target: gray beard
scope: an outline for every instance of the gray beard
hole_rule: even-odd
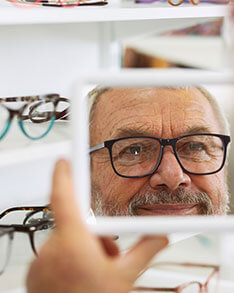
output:
[[[136,194],[131,198],[127,207],[123,209],[118,202],[113,199],[108,199],[103,201],[98,188],[94,187],[92,191],[92,201],[94,212],[96,216],[136,216],[138,207],[146,205],[161,204],[174,204],[178,203],[189,204],[198,204],[200,208],[199,214],[202,215],[225,214],[228,210],[228,201],[226,196],[220,196],[220,201],[223,201],[218,203],[218,207],[214,209],[212,202],[207,193],[203,192],[195,192],[187,191],[183,188],[179,188],[174,192],[170,192],[166,189],[162,188],[162,190],[156,191],[152,191],[141,194],[140,193]]]

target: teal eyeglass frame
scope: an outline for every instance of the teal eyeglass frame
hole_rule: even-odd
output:
[[[0,140],[4,138],[10,128],[12,122],[14,117],[17,116],[18,124],[21,130],[26,137],[32,140],[38,140],[46,136],[50,131],[53,125],[55,120],[60,119],[66,120],[68,117],[69,107],[64,110],[60,112],[56,112],[56,107],[60,101],[67,102],[69,105],[69,100],[60,96],[59,94],[46,94],[48,95],[25,96],[18,97],[14,97],[0,98],[0,106],[5,108],[9,112],[9,116],[5,127],[0,135]],[[34,137],[28,134],[25,129],[23,123],[26,119],[30,119],[34,123],[39,123],[46,122],[50,121],[48,128],[43,134],[37,137]],[[32,112],[43,103],[47,103],[51,101],[54,105],[54,111],[49,111],[45,112],[39,122],[35,117]],[[3,104],[7,102],[27,102],[23,106],[16,110],[10,108]],[[35,102],[29,109],[28,115],[24,115],[23,113],[26,108],[30,104],[32,103]]]

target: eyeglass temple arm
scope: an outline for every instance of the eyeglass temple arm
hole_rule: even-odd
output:
[[[55,116],[56,120],[68,120],[69,116],[70,108],[68,108],[60,112],[55,112]]]
[[[49,223],[53,222],[49,220],[45,220],[41,222],[39,222],[36,224],[32,223],[34,224],[15,224],[7,225],[5,226],[13,229],[14,229],[15,232],[34,232],[39,227],[44,225],[48,223]]]
[[[0,237],[5,235],[6,234],[10,232],[14,232],[14,228],[8,225],[0,225]]]
[[[28,207],[22,206],[24,207],[13,207],[8,209],[4,211],[0,214],[0,219],[2,218],[11,212],[18,211],[49,211],[49,206],[38,206]]]
[[[45,208],[37,210],[32,211],[26,215],[23,221],[23,225],[24,223],[25,225],[29,218],[30,218],[35,214],[37,214],[39,212],[49,211],[47,212],[51,211],[48,205],[48,208]]]
[[[31,96],[11,97],[5,98],[0,98],[0,102],[17,102],[24,101],[29,102],[45,100],[52,97],[52,98],[55,97],[57,98],[57,101],[55,102],[64,101],[68,103],[69,103],[69,99],[60,97],[58,94],[49,94],[45,95]],[[55,119],[57,120],[59,119],[64,120],[68,120],[69,108],[66,109],[60,112],[44,112],[39,116],[40,114],[37,116],[40,117],[44,117],[46,113],[48,116],[48,113],[51,114],[53,113],[55,115]],[[31,118],[30,115],[23,115],[25,116],[21,116],[21,120],[26,120]],[[34,107],[32,107],[30,113],[35,109],[38,105],[34,105]],[[50,119],[49,117],[47,121],[51,120]]]
[[[55,120],[68,120],[69,116],[69,114],[70,108],[68,108],[60,112],[58,111],[53,112],[55,113],[52,112],[45,112],[39,113],[40,114],[36,116],[38,117],[43,117],[47,115],[47,114],[51,114],[53,113],[54,117],[55,115]]]
[[[144,291],[147,292],[145,291],[153,292],[151,291],[158,292],[177,292],[177,288],[171,288],[161,287],[163,288],[157,287],[135,287],[131,290],[134,291]]]
[[[52,116],[55,116],[55,120],[68,120],[69,116],[70,109],[68,106],[65,110],[61,111],[54,111],[56,112],[50,111],[35,113],[34,115],[33,111],[41,104],[40,102],[30,107],[29,115],[28,116],[26,115],[22,117],[22,120],[25,120],[29,118],[29,119],[35,123],[40,123],[50,121]],[[55,100],[55,106],[61,101],[63,101],[69,103],[69,99],[60,97],[59,98]],[[35,117],[44,117],[46,118],[42,121],[43,120],[36,120],[32,119]]]
[[[36,107],[31,109],[30,110],[29,115],[27,115],[21,116],[22,119],[20,120],[25,120],[29,119],[35,123],[40,123],[50,121],[52,116],[56,117],[55,118],[55,120],[68,120],[69,116],[70,109],[68,108],[60,112],[56,111],[56,112],[51,111],[47,111],[38,113],[33,113],[33,112]],[[34,120],[35,116],[37,118],[46,118],[42,120]]]
[[[1,98],[0,97],[0,102],[28,102],[44,100],[44,99],[54,97],[59,97],[59,94],[47,94],[45,95],[28,96],[11,97]]]
[[[148,266],[147,268],[157,268],[157,267],[170,265],[171,266],[179,266],[190,267],[207,268],[211,268],[215,269],[219,268],[219,266],[214,264],[204,264],[198,263],[182,262],[183,263],[177,262],[156,262],[158,263],[154,263]]]
[[[89,153],[91,153],[100,149],[104,148],[105,146],[104,142],[102,143],[97,145],[90,148]]]

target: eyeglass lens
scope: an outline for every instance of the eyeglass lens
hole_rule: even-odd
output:
[[[219,287],[219,274],[217,271],[213,273],[209,279],[207,283],[206,290],[207,288],[207,293],[218,293],[220,288]]]
[[[194,282],[195,283],[192,283],[188,284],[188,286],[184,288],[179,292],[181,293],[202,293],[202,290],[201,292],[199,284]],[[205,292],[208,293],[210,292]]]
[[[180,291],[178,292],[183,293],[204,293],[202,292],[209,293],[218,293],[218,287],[219,289],[218,282],[218,274],[217,272],[212,275],[212,276],[208,281],[205,287],[200,287],[201,285],[197,282],[192,282],[187,284],[187,286]]]
[[[223,160],[224,153],[224,149],[222,141],[219,137],[213,136],[199,135],[194,136],[189,136],[181,139],[177,141],[176,146],[176,151],[180,161],[182,165],[187,171],[197,173],[208,173],[213,172],[217,170],[221,167]]]
[[[50,234],[54,226],[53,222],[49,222],[47,223],[46,221],[51,219],[52,218],[51,213],[50,211],[41,211],[34,213],[30,211],[22,210],[18,210],[9,213],[1,219],[1,223],[7,224],[28,225],[34,225],[37,227],[35,231],[34,229],[33,236],[33,244],[36,251],[37,252],[38,252],[42,244],[46,241]],[[39,224],[42,223],[41,225]],[[1,236],[0,239],[2,238]]]
[[[49,220],[52,218],[51,212],[47,211],[42,211],[35,213],[28,217],[26,222],[24,223],[27,224],[34,224],[36,225],[42,221],[42,225],[37,226],[37,229],[34,231],[33,236],[33,241],[36,252],[38,252],[40,248],[46,241],[50,235],[53,228],[54,228],[54,224],[51,222],[49,222],[43,223],[44,221]]]
[[[54,110],[54,103],[52,102],[40,102],[30,103],[24,110],[22,114],[22,125],[24,130],[29,137],[34,138],[39,138],[44,136],[50,128],[51,126],[51,122],[55,108]]]
[[[5,233],[1,234],[0,232],[0,276],[3,273],[8,261],[11,247],[11,241],[10,237],[8,233]],[[1,233],[1,229],[0,227],[0,231]]]
[[[33,238],[34,236],[33,242],[34,240],[34,247],[37,254],[43,244],[47,241],[52,231],[53,227],[53,225],[49,223],[47,223],[38,227],[38,228],[34,233]]]
[[[119,140],[114,143],[112,149],[112,153],[113,163],[116,170],[119,174],[126,176],[141,176],[145,174],[150,173],[155,167],[160,155],[160,143],[156,140],[149,138],[129,138],[127,139]]]
[[[129,138],[120,140],[115,142],[112,147],[112,158],[114,167],[118,173],[124,176],[142,176],[148,174],[153,171],[155,167],[158,163],[160,158],[160,151],[161,147],[160,142],[155,139],[142,137],[144,138]],[[176,143],[176,151],[178,159],[183,167],[185,169],[189,172],[203,174],[217,171],[222,166],[224,155],[224,149],[222,140],[219,137],[206,135],[193,135],[195,136],[190,136],[179,139]]]
[[[0,105],[0,137],[2,137],[6,131],[8,127],[9,121],[9,111],[2,105]]]

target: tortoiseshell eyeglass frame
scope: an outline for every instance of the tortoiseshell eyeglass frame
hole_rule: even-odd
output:
[[[205,292],[210,293],[217,293],[215,292],[208,292],[207,290],[209,283],[211,280],[216,274],[219,275],[220,267],[217,265],[209,264],[189,263],[168,262],[160,262],[155,264],[154,264],[147,267],[146,269],[153,268],[160,268],[160,266],[182,266],[186,268],[190,267],[191,268],[212,269],[212,271],[207,278],[205,283],[202,283],[197,281],[193,281],[185,283],[182,284],[176,287],[135,287],[131,290],[133,291],[137,291],[154,292],[166,292],[183,293],[183,290],[187,288],[192,285],[197,284],[199,291],[196,293],[201,293]],[[146,271],[144,271],[140,274],[142,274]]]
[[[69,99],[62,97],[58,94],[46,94],[48,95],[25,96],[0,98],[0,103],[1,107],[3,107],[8,111],[9,115],[8,120],[5,127],[0,135],[1,140],[7,133],[10,127],[12,120],[16,116],[18,120],[18,124],[21,130],[25,136],[33,140],[41,139],[48,134],[51,129],[53,125],[55,120],[67,120],[69,115],[70,109],[68,107],[62,111],[57,111],[57,107],[60,102],[65,102],[70,104]],[[22,122],[26,120],[31,120],[31,122],[39,124],[50,121],[48,128],[43,134],[37,137],[33,137],[27,133]],[[34,111],[41,105],[49,102],[52,103],[54,107],[53,111],[48,111],[40,113]],[[3,103],[8,103],[11,102],[25,102],[25,104],[17,110],[8,107]],[[27,116],[23,114],[25,110],[29,106],[29,111]],[[32,104],[31,106],[28,105]]]

